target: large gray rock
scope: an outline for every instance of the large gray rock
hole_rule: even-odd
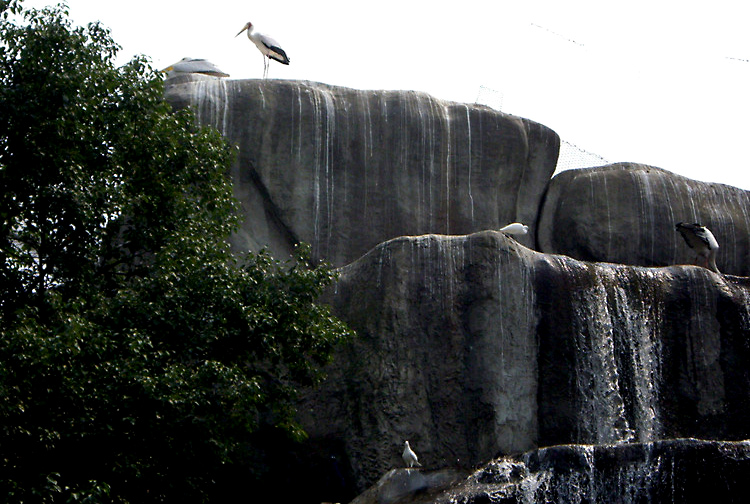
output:
[[[174,107],[194,106],[200,123],[217,127],[239,150],[232,174],[246,220],[233,242],[238,249],[269,247],[278,258],[287,255],[297,241],[311,242],[315,255],[341,267],[341,280],[327,295],[337,314],[359,333],[352,343],[340,349],[327,381],[301,401],[300,420],[312,438],[282,458],[306,469],[278,473],[283,488],[303,472],[316,482],[295,489],[309,498],[349,495],[390,474],[366,499],[428,499],[455,475],[501,454],[519,453],[475,476],[463,493],[446,495],[446,502],[613,502],[624,493],[632,502],[694,501],[699,488],[743,481],[748,461],[746,443],[655,440],[690,437],[737,441],[750,435],[750,280],[730,275],[748,273],[748,199],[745,190],[692,181],[650,166],[627,164],[561,173],[551,181],[540,216],[538,210],[560,147],[557,135],[543,126],[480,106],[442,102],[421,93],[354,90],[304,82],[222,80],[185,76],[169,81],[166,95]],[[711,228],[721,245],[717,261],[725,276],[692,266],[651,267],[693,262],[694,256],[673,228],[676,221],[701,222]],[[418,453],[425,470],[387,472],[403,465],[399,454],[407,438]],[[492,231],[460,235],[500,227],[514,220],[529,224],[531,233],[516,240]],[[742,493],[734,487],[718,499],[729,502]],[[717,471],[703,471],[702,461],[715,465]],[[572,443],[582,446],[535,448]]]
[[[175,108],[194,106],[200,123],[214,126],[240,150],[233,171],[235,193],[242,205],[245,222],[233,241],[238,249],[256,249],[266,244],[277,257],[285,257],[298,240],[312,244],[314,256],[340,266],[356,259],[379,243],[398,236],[430,233],[463,234],[486,229],[497,229],[515,220],[530,225],[531,233],[519,240],[531,247],[542,195],[555,168],[559,147],[558,135],[542,125],[479,105],[445,102],[422,93],[407,91],[363,91],[308,82],[269,80],[226,80],[185,77],[168,81],[165,96]]]
[[[718,275],[700,267],[647,268],[591,263],[534,252],[496,231],[465,236],[424,236],[394,239],[375,248],[359,260],[341,269],[341,278],[330,298],[336,313],[357,331],[358,338],[342,350],[324,385],[308,398],[301,411],[303,424],[313,439],[341,439],[358,487],[364,489],[392,467],[401,467],[400,448],[408,438],[426,469],[450,466],[471,466],[497,455],[564,443],[606,444],[676,437],[743,439],[750,437],[750,347],[749,280]]]
[[[750,273],[750,192],[720,184],[695,181],[655,167],[629,163],[620,163],[608,166],[560,172],[552,179],[542,208],[538,232],[538,251],[563,254],[582,260],[611,262],[645,266],[664,266],[676,264],[696,264],[696,256],[674,229],[677,222],[698,222],[710,228],[720,244],[717,261],[720,272],[746,276]]]
[[[442,469],[434,471],[424,471],[417,469],[402,469],[392,469],[380,479],[376,484],[353,500],[350,504],[394,504],[424,502],[431,502],[445,492],[446,489],[452,487],[466,478],[466,471],[450,469]]]
[[[490,502],[509,504],[528,504],[537,503],[576,504],[584,502],[606,503],[661,503],[702,504],[707,502],[742,503],[747,501],[747,479],[750,474],[750,443],[676,439],[649,443],[640,443],[609,445],[565,445],[535,450],[521,455],[494,460],[479,469],[462,483],[426,501],[435,504],[484,504]],[[400,503],[424,501],[418,498],[413,500],[402,499]]]

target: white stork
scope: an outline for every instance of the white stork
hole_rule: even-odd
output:
[[[410,448],[409,441],[405,441],[405,447],[403,452],[402,457],[406,466],[411,468],[415,465],[420,466],[422,465],[418,462],[417,454]]]
[[[198,59],[186,57],[178,62],[160,71],[167,74],[167,78],[171,78],[181,74],[198,73],[218,77],[229,77],[229,74],[223,72],[214,64],[204,59]]]
[[[695,250],[699,257],[703,258],[705,267],[710,269],[716,273],[720,273],[717,267],[715,260],[719,246],[717,241],[711,231],[706,227],[698,223],[689,224],[681,222],[676,224],[676,229],[682,236],[689,247]]]
[[[268,36],[255,31],[252,23],[248,22],[236,36],[239,36],[243,31],[247,31],[247,36],[256,46],[262,54],[264,59],[264,71],[263,78],[265,79],[268,71],[269,59],[273,59],[283,64],[288,65],[290,61],[285,52],[275,40]]]

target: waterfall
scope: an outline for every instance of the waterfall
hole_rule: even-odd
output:
[[[659,414],[659,396],[661,349],[660,319],[662,308],[652,289],[660,273],[644,268],[633,271],[617,266],[597,265],[593,286],[581,291],[577,300],[578,347],[576,373],[580,397],[579,440],[583,442],[608,443],[637,440],[642,442],[656,440],[661,434]]]
[[[749,207],[746,193],[689,182],[645,166],[619,177],[585,171],[582,185],[555,197],[568,204],[568,219],[546,228],[558,238],[567,238],[590,262],[528,250],[509,237],[486,230],[536,212],[550,177],[534,164],[550,156],[557,137],[522,120],[471,105],[446,103],[420,93],[360,91],[312,83],[204,80],[187,87],[200,123],[214,126],[241,148],[233,175],[254,243],[272,242],[280,250],[294,239],[312,243],[315,256],[344,267],[331,301],[336,313],[359,333],[331,368],[332,379],[310,399],[310,431],[323,438],[342,438],[360,486],[370,483],[393,463],[393,447],[410,438],[419,449],[420,458],[441,467],[459,460],[472,466],[496,456],[556,445],[497,463],[497,477],[514,486],[518,502],[595,502],[615,496],[622,502],[661,502],[657,497],[675,498],[681,466],[659,443],[662,438],[705,435],[715,439],[742,439],[749,432],[740,414],[747,411],[747,334],[750,329],[750,294],[745,281],[692,267],[649,268],[597,262],[597,248],[607,256],[627,253],[646,264],[671,264],[690,252],[674,230],[674,221],[710,219],[721,243],[719,263],[744,262],[744,256],[732,257],[733,242],[746,241]],[[318,397],[331,399],[332,403],[315,403]]]
[[[664,308],[658,285],[667,283],[671,277],[662,270],[635,268],[606,264],[587,264],[569,260],[550,261],[541,255],[536,271],[535,291],[540,304],[558,315],[552,318],[544,315],[540,335],[542,400],[545,404],[541,419],[544,423],[543,434],[554,442],[571,442],[603,444],[655,440],[662,435],[661,392],[662,374],[662,315]],[[547,277],[549,264],[554,264],[557,272],[552,280],[539,281]],[[548,395],[551,386],[556,389],[564,385],[567,394]]]
[[[448,491],[449,498],[435,502],[499,502],[511,504],[540,504],[544,503],[567,504],[646,504],[723,502],[744,502],[747,498],[744,492],[750,455],[748,442],[715,442],[690,439],[678,439],[651,443],[638,443],[622,445],[563,445],[535,450],[519,455],[494,459],[470,475],[463,484]]]
[[[533,504],[545,502],[553,502],[557,504],[571,504],[609,502],[616,502],[622,504],[643,504],[652,502],[653,487],[662,468],[662,458],[652,456],[653,447],[650,443],[633,449],[624,448],[635,454],[626,462],[614,468],[607,462],[620,454],[608,448],[602,449],[592,445],[572,445],[539,450],[524,455],[525,476],[518,486],[520,487],[518,502]]]
[[[578,438],[581,442],[610,443],[630,440],[634,436],[625,414],[624,402],[620,391],[619,372],[616,360],[613,331],[613,320],[616,307],[607,303],[608,294],[606,286],[611,285],[614,274],[609,268],[601,268],[597,275],[592,275],[593,284],[574,293],[576,312],[574,335],[576,339],[576,361],[575,376],[580,412],[578,419]]]
[[[658,402],[661,379],[659,365],[661,361],[661,334],[658,322],[662,314],[662,306],[650,290],[657,276],[652,270],[640,270],[642,277],[638,277],[641,288],[637,291],[640,295],[632,295],[633,289],[626,290],[627,278],[621,268],[618,276],[620,280],[615,288],[615,296],[616,316],[618,321],[617,342],[619,348],[621,376],[629,393],[624,398],[630,414],[630,423],[635,439],[642,442],[649,441],[659,438],[661,433]]]

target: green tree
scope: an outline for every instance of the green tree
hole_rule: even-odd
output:
[[[173,112],[163,99],[163,79],[140,57],[119,68],[112,63],[119,48],[100,24],[73,28],[64,7],[24,11],[22,21],[16,21],[20,3],[3,1],[0,34],[0,500],[8,502],[98,502],[209,501],[224,474],[254,475],[252,433],[262,425],[273,426],[298,437],[303,435],[293,416],[297,389],[318,382],[336,344],[349,335],[348,328],[315,300],[336,277],[330,267],[310,265],[308,248],[300,246],[294,259],[283,265],[264,253],[235,258],[226,241],[239,222],[228,176],[233,151],[215,130],[198,128],[190,111]]]

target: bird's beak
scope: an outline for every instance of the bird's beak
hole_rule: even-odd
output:
[[[173,70],[173,66],[170,66],[160,71],[163,73],[165,73],[170,71]]]
[[[242,33],[248,29],[248,25],[245,25],[240,32],[239,31],[235,37],[239,36]]]

